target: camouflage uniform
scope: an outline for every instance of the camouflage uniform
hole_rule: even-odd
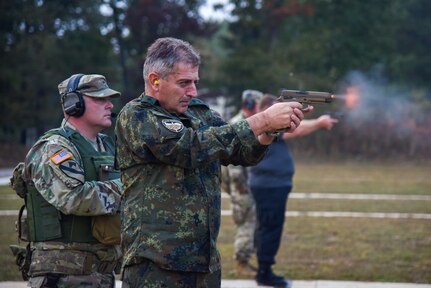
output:
[[[63,218],[69,215],[92,216],[110,214],[115,214],[119,208],[120,199],[122,190],[122,185],[119,179],[108,181],[86,181],[84,174],[84,165],[76,147],[70,140],[60,135],[53,135],[46,138],[42,138],[31,148],[26,157],[26,162],[24,174],[24,179],[29,185],[34,186],[44,199],[58,210]],[[29,287],[114,287],[115,283],[113,271],[121,256],[120,245],[105,245],[96,240],[91,243],[70,242],[68,243],[54,239],[49,241],[35,242],[30,243],[32,252],[29,276]],[[72,125],[63,121],[62,126],[66,129],[75,129]],[[103,143],[105,135],[99,134],[98,142]],[[105,147],[101,144],[100,151],[105,151]]]
[[[116,123],[117,149],[117,160],[121,173],[121,179],[125,188],[123,196],[122,223],[123,266],[127,269],[133,269],[131,265],[138,264],[148,260],[164,270],[205,273],[220,273],[220,256],[216,246],[220,225],[220,164],[253,165],[262,159],[267,147],[260,145],[246,121],[241,121],[229,126],[205,104],[197,99],[192,99],[187,111],[178,116],[169,113],[160,107],[156,98],[142,95],[124,106]]]
[[[155,264],[155,263],[148,260],[145,260],[139,264],[130,266],[124,271],[122,279],[122,288],[151,287],[157,288],[168,287],[172,288],[176,287],[187,288],[200,288],[207,287],[212,288],[221,286],[221,271],[217,270],[212,273],[196,273],[180,272],[162,269]]]
[[[237,227],[234,244],[235,248],[235,259],[240,262],[244,263],[248,263],[254,251],[254,242],[253,244],[256,217],[254,199],[247,185],[247,169],[242,166],[228,165],[228,173],[223,180],[228,186],[229,192],[231,199],[232,213],[234,222]],[[240,112],[229,121],[231,123],[235,123],[245,118],[243,112]]]

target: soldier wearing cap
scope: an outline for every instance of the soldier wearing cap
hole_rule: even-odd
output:
[[[101,132],[112,125],[112,98],[121,96],[119,92],[109,88],[104,76],[95,74],[91,75],[75,74],[58,85],[64,116],[61,127],[48,131],[35,143],[26,156],[25,163],[22,167],[22,177],[27,191],[23,192],[26,204],[29,248],[26,255],[31,258],[27,274],[30,287],[103,287],[110,288],[115,286],[114,270],[121,265],[121,258],[119,224],[120,220],[118,212],[123,188],[119,178],[119,173],[114,168],[114,142]]]
[[[222,184],[225,191],[230,194],[233,219],[237,229],[235,236],[234,244],[235,252],[234,257],[236,261],[236,271],[239,276],[246,276],[251,277],[255,276],[257,269],[249,262],[254,252],[254,237],[256,222],[256,216],[254,200],[247,185],[247,171],[246,167],[239,165],[230,165],[228,166],[222,166]],[[245,90],[242,94],[242,101],[241,110],[228,122],[232,124],[236,123],[253,115],[256,113],[257,105],[264,93],[256,90]]]

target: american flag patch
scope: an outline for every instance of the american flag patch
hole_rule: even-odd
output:
[[[61,150],[55,153],[54,155],[50,156],[51,161],[57,165],[65,161],[65,160],[72,159],[72,154],[68,153],[65,149],[61,149]]]

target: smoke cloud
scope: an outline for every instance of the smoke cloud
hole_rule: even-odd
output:
[[[411,90],[392,83],[383,77],[381,73],[374,71],[368,74],[353,70],[340,81],[336,90],[336,110],[341,111],[343,116],[330,138],[337,145],[336,153],[350,154],[359,157],[407,158],[430,159],[431,155],[431,114],[428,108],[421,106],[419,102],[415,102]]]
[[[397,133],[412,133],[416,132],[412,126],[425,121],[427,117],[425,112],[421,111],[420,107],[413,102],[408,90],[398,87],[389,83],[381,74],[376,72],[368,76],[363,73],[357,71],[353,71],[348,74],[340,84],[339,92],[342,103],[342,109],[346,116],[346,120],[351,125],[357,127],[366,127],[371,130],[373,126],[384,126],[388,129],[393,129]]]

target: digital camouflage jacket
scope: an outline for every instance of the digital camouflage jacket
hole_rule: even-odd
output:
[[[27,180],[31,181],[42,196],[52,205],[64,214],[72,214],[82,216],[91,216],[109,214],[113,214],[118,210],[122,191],[122,185],[119,179],[107,181],[85,181],[84,165],[80,155],[74,144],[64,137],[60,135],[54,135],[48,138],[42,138],[31,148],[26,157],[26,168],[25,173]],[[62,126],[73,128],[70,124],[63,123]],[[99,133],[99,137],[107,137],[104,135]]]
[[[90,235],[82,235],[91,233],[91,226],[87,230],[85,219],[101,215],[111,215],[118,212],[123,188],[120,179],[100,181],[93,179],[88,179],[87,169],[92,170],[97,163],[89,163],[90,160],[94,162],[98,155],[106,155],[100,159],[113,161],[114,149],[107,149],[105,135],[99,133],[100,152],[94,149],[94,154],[82,156],[72,140],[74,133],[70,134],[70,139],[60,135],[62,133],[52,133],[48,137],[43,137],[31,148],[26,157],[26,165],[24,173],[24,178],[28,184],[37,189],[36,193],[40,194],[42,198],[60,212],[62,235],[66,231],[74,231],[74,235],[63,235],[58,238],[52,236],[50,241],[37,239],[32,245],[32,260],[29,273],[33,276],[49,273],[70,274],[78,275],[91,273],[93,270],[105,273],[112,273],[121,255],[118,245],[104,245]],[[73,126],[63,121],[61,128],[70,132],[75,130]],[[82,230],[74,229],[78,222],[83,223]],[[99,164],[107,165],[112,163],[102,162]],[[106,269],[102,265],[110,265]],[[87,141],[81,135],[82,141]],[[73,227],[68,230],[62,228]],[[40,200],[32,204],[40,203]],[[92,178],[97,178],[94,174]],[[93,225],[91,221],[88,225]]]

